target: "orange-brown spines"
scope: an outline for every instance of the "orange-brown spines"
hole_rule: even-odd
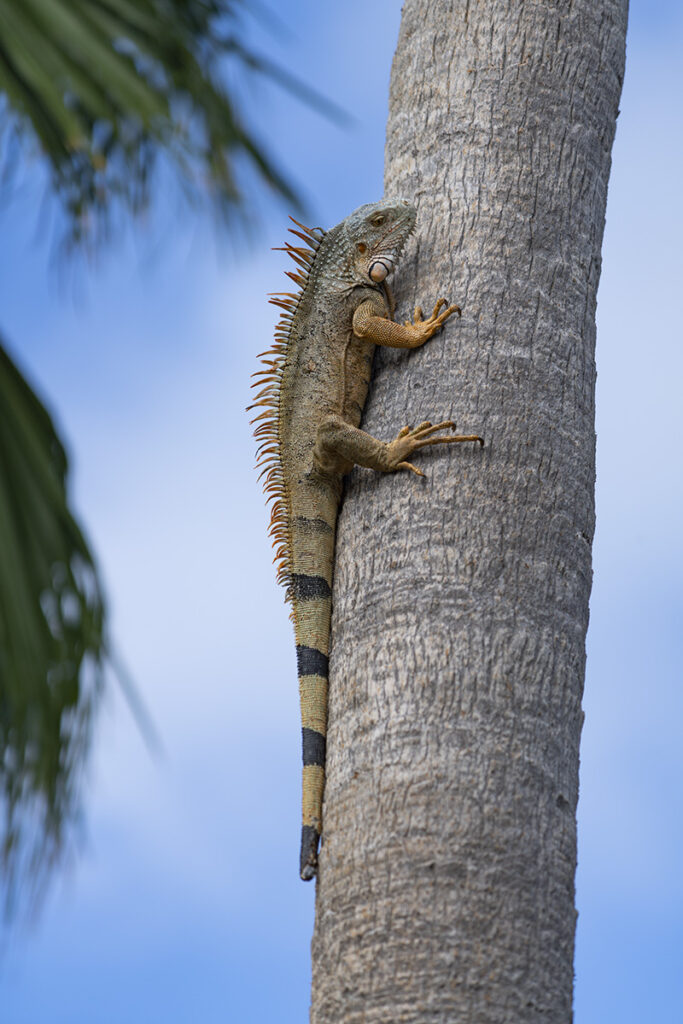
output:
[[[307,285],[309,268],[313,262],[324,233],[320,228],[311,229],[290,218],[300,231],[293,227],[290,232],[306,244],[306,248],[288,243],[279,249],[288,253],[300,269],[296,272],[286,272],[299,288],[297,292],[272,293],[269,301],[283,311],[275,330],[274,343],[271,348],[261,354],[263,369],[254,374],[255,380],[251,387],[260,389],[248,409],[264,408],[251,422],[255,425],[254,436],[258,442],[257,453],[257,467],[260,471],[259,479],[265,476],[264,485],[267,501],[273,501],[269,531],[275,550],[274,562],[277,566],[277,581],[287,587],[286,600],[292,601],[290,584],[292,571],[291,560],[291,508],[281,461],[280,432],[280,391],[287,358],[291,325],[301,297]]]

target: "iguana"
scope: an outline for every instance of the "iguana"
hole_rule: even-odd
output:
[[[279,581],[285,585],[295,631],[303,736],[303,795],[300,876],[307,881],[316,875],[321,830],[326,745],[328,666],[335,532],[343,478],[355,464],[383,472],[407,470],[424,475],[409,459],[422,447],[459,442],[484,442],[478,435],[439,435],[440,431],[455,429],[454,422],[422,422],[415,429],[405,426],[391,442],[380,441],[359,429],[376,344],[413,350],[429,340],[459,308],[440,298],[426,320],[418,306],[412,322],[394,323],[394,301],[386,279],[396,265],[416,221],[416,209],[403,199],[363,205],[329,232],[299,224],[289,230],[304,244],[283,246],[299,268],[288,274],[300,290],[273,294],[270,301],[283,310],[271,350],[261,354],[264,364],[253,386],[261,388],[252,407],[264,407],[254,420],[258,462],[268,498],[273,500],[270,531],[274,542]]]

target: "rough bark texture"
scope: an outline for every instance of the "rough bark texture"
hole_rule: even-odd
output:
[[[387,142],[386,193],[417,200],[418,234],[395,283],[400,312],[443,295],[463,306],[463,316],[417,353],[379,353],[364,428],[387,439],[408,421],[454,418],[460,430],[484,434],[486,449],[436,451],[418,458],[429,479],[355,470],[348,483],[337,539],[326,796],[313,954],[313,1023],[430,1022],[565,1022],[571,1021],[579,743],[594,513],[594,363],[595,309],[611,147],[623,74],[627,0],[478,0],[407,0],[393,69]]]

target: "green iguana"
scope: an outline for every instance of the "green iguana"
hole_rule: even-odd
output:
[[[439,435],[439,431],[455,429],[452,421],[403,428],[393,442],[378,441],[359,428],[370,379],[374,345],[413,349],[429,340],[459,308],[440,299],[427,319],[417,307],[413,322],[394,323],[394,302],[386,278],[395,267],[417,218],[415,208],[406,200],[387,200],[362,206],[330,231],[307,228],[292,219],[297,227],[289,230],[306,246],[284,245],[300,269],[288,273],[300,290],[296,293],[275,293],[270,301],[284,310],[276,330],[274,347],[262,355],[265,364],[253,386],[261,388],[252,407],[265,407],[255,418],[258,460],[268,496],[273,501],[270,532],[275,542],[279,581],[285,585],[295,629],[303,736],[303,807],[300,872],[304,881],[315,877],[322,820],[327,718],[328,663],[335,534],[343,477],[355,464],[384,472],[408,469],[420,476],[425,475],[409,461],[417,450],[431,445],[483,441],[478,435]]]

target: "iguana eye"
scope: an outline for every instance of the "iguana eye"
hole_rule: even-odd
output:
[[[383,224],[385,219],[383,215],[378,215],[373,218],[371,223],[374,227],[378,227]]]
[[[367,251],[367,246],[363,243],[358,243],[357,247],[357,251],[362,255]]]

